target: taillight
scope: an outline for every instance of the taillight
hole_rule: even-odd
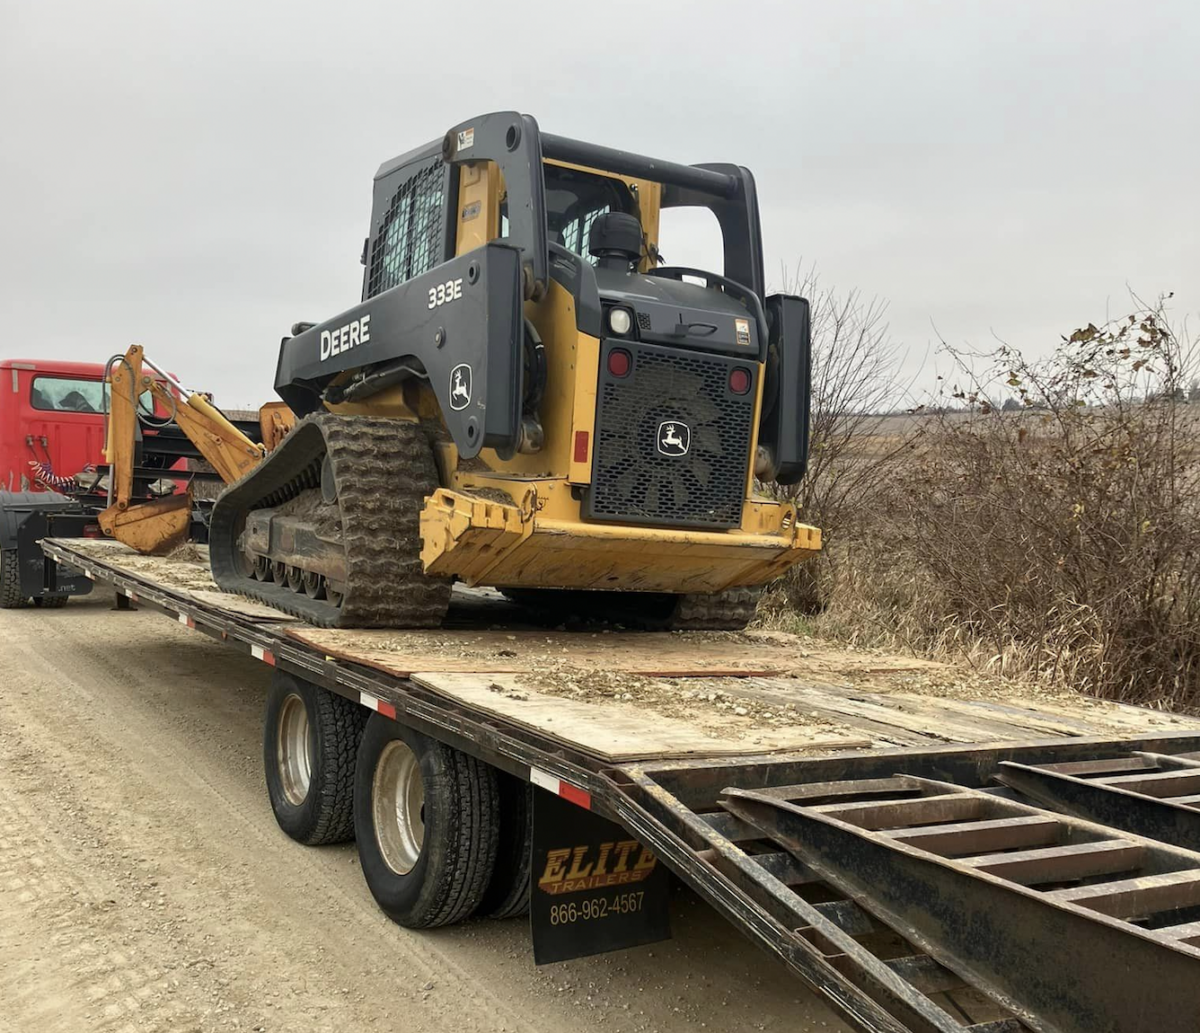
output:
[[[90,539],[100,539],[104,537],[101,529],[98,524],[87,524],[83,526],[82,537]]]
[[[749,391],[751,383],[751,377],[750,373],[747,369],[740,367],[736,367],[729,373],[729,388],[734,394],[743,395]]]
[[[616,348],[609,352],[607,361],[608,371],[612,376],[622,378],[628,375],[632,366],[632,355],[624,349]]]

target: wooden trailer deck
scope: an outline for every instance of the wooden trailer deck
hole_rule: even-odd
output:
[[[170,558],[143,557],[112,541],[51,540],[45,549],[62,561],[98,564],[130,592],[154,593],[251,629],[277,653],[283,643],[324,660],[333,659],[420,687],[473,719],[511,727],[599,764],[704,757],[725,757],[1086,737],[1135,737],[1200,728],[1200,721],[1066,693],[1015,687],[972,677],[945,666],[911,658],[819,648],[799,637],[771,632],[721,633],[647,633],[604,626],[540,627],[533,616],[491,591],[457,592],[448,625],[438,631],[317,629],[246,598],[220,592],[210,579],[204,546],[187,546]]]

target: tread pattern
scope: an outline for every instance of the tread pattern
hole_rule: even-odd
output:
[[[506,773],[496,772],[500,812],[497,855],[494,873],[478,909],[479,916],[500,919],[520,917],[528,913],[531,901],[532,827],[531,785]]]
[[[446,789],[451,794],[450,801],[459,820],[451,822],[446,844],[446,863],[440,866],[441,880],[426,919],[412,927],[427,928],[454,924],[470,916],[478,907],[489,885],[495,862],[499,821],[499,803],[494,772],[480,760],[438,742],[437,747],[446,753],[446,770],[453,773]]]
[[[243,594],[322,627],[439,627],[449,605],[451,581],[426,576],[421,568],[419,516],[425,500],[438,486],[436,467],[427,441],[417,425],[398,420],[321,413],[300,420],[279,448],[245,477],[225,490],[214,506],[210,534],[210,554],[214,578],[223,591]],[[314,600],[279,585],[253,580],[244,570],[237,539],[250,510],[280,505],[320,485],[320,468],[328,454],[337,487],[349,585],[340,608],[325,600]]]
[[[68,601],[69,596],[45,596],[34,598],[34,604],[39,607],[46,609],[54,609],[64,607]]]
[[[317,822],[307,841],[307,846],[348,842],[354,839],[354,785],[357,748],[369,712],[359,704],[318,687],[313,695],[316,712],[313,717],[323,733],[317,737],[322,747],[320,791]]]
[[[3,550],[0,554],[0,608],[7,609],[21,608],[25,602],[20,590],[19,569],[17,563],[17,550]]]
[[[729,589],[714,594],[696,594],[679,596],[674,611],[664,625],[669,630],[742,630],[755,617],[762,587],[742,587]]]

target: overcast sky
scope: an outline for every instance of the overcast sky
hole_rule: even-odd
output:
[[[936,338],[986,346],[995,336],[1041,351],[1063,330],[1125,309],[1127,285],[1148,296],[1174,289],[1177,316],[1200,312],[1200,4],[1189,2],[931,2],[662,2],[386,3],[225,0],[0,0],[0,310],[4,356],[100,360],[134,342],[225,405],[256,404],[270,397],[279,338],[296,319],[327,319],[357,302],[373,172],[381,162],[483,111],[513,108],[533,114],[545,130],[686,162],[725,160],[750,166],[758,180],[769,279],[778,284],[780,264],[816,263],[825,282],[888,299],[892,332],[918,362]],[[703,264],[705,242],[691,232],[661,245],[672,264]]]

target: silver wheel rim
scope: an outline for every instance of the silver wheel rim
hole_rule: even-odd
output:
[[[425,829],[423,817],[424,791],[419,761],[408,745],[399,740],[392,740],[384,748],[375,767],[372,790],[373,821],[377,842],[384,861],[392,871],[399,875],[408,875],[418,862],[423,842]]]
[[[281,784],[287,801],[295,807],[303,804],[308,794],[311,782],[312,752],[309,720],[306,706],[301,698],[293,693],[286,697],[281,708],[277,724],[277,761]]]

